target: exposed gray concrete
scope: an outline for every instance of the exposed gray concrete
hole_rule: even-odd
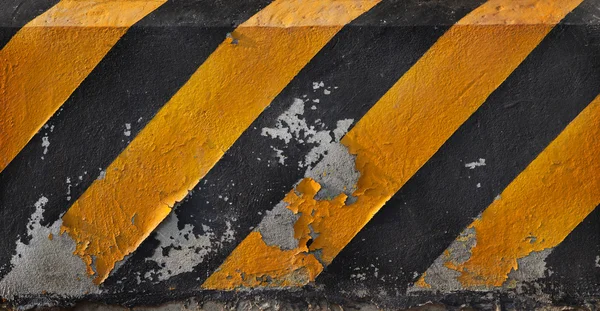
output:
[[[233,230],[232,225],[228,222],[227,230],[223,236],[217,236],[208,225],[203,225],[204,235],[194,235],[193,228],[190,224],[186,224],[180,231],[177,226],[178,220],[174,209],[169,215],[159,226],[156,231],[157,238],[160,242],[160,246],[151,257],[146,259],[156,262],[161,268],[156,271],[147,272],[143,277],[147,279],[152,279],[155,277],[160,281],[165,280],[173,276],[186,272],[191,272],[195,266],[203,262],[205,256],[209,253],[221,249],[222,243],[232,239],[235,233]],[[163,254],[162,249],[168,249],[167,254]]]
[[[0,282],[0,296],[10,298],[17,296],[39,295],[45,293],[52,295],[60,295],[64,297],[78,297],[85,294],[101,292],[97,286],[92,283],[92,279],[86,274],[86,267],[81,258],[73,254],[75,250],[75,242],[66,234],[60,235],[61,220],[57,221],[47,228],[39,223],[43,220],[44,207],[49,201],[43,194],[35,204],[36,211],[32,214],[27,227],[31,240],[26,244],[19,241],[16,248],[17,254],[13,256],[11,262],[13,268]]]
[[[299,216],[298,214],[294,214],[291,210],[287,208],[288,204],[281,200],[271,211],[267,211],[265,216],[257,229],[260,232],[265,243],[270,246],[277,246],[284,250],[290,250],[298,247],[298,240],[294,238],[294,227],[293,227]]]
[[[541,251],[535,251],[531,252],[528,256],[521,258],[517,260],[518,266],[517,270],[513,269],[508,275],[508,278],[504,285],[514,282],[530,282],[544,277],[547,270],[545,261],[548,256],[552,253],[553,248],[549,248]]]

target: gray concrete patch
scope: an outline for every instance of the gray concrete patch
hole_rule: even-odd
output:
[[[40,223],[43,219],[43,209],[48,199],[43,196],[35,203],[36,210],[32,215],[27,226],[28,234],[32,237],[28,244],[17,242],[16,255],[10,260],[13,268],[0,282],[0,296],[9,298],[38,295],[45,293],[65,297],[78,297],[90,293],[100,293],[99,289],[86,272],[86,266],[80,257],[73,254],[75,250],[75,243],[66,233],[61,235],[60,228],[63,220],[58,220],[49,227],[44,227]]]
[[[431,286],[428,290],[414,285],[408,289],[409,293],[413,292],[424,291],[449,292],[464,289],[463,285],[456,279],[462,274],[445,266],[445,262],[451,262],[456,265],[464,264],[471,256],[471,250],[477,243],[476,236],[476,232],[474,228],[466,228],[453,243],[449,246],[445,252],[441,254],[427,270],[424,278],[425,282]],[[446,253],[450,256],[445,255]]]
[[[350,154],[345,146],[338,142],[332,142],[327,145],[327,154],[314,167],[310,168],[306,171],[305,176],[312,178],[320,184],[322,188],[317,194],[315,198],[318,200],[331,199],[342,193],[344,193],[349,196],[347,204],[353,203],[356,199],[352,195],[356,187],[360,174],[356,169],[355,164],[355,156]]]
[[[192,272],[195,266],[203,262],[205,256],[211,252],[215,252],[222,247],[222,243],[233,240],[234,233],[231,223],[227,222],[227,230],[223,236],[216,236],[210,227],[203,225],[204,235],[195,235],[193,232],[193,226],[187,223],[180,231],[177,226],[178,220],[174,209],[169,215],[159,226],[156,231],[156,236],[160,243],[160,247],[157,247],[152,257],[145,259],[156,262],[161,268],[155,271],[148,272],[143,276],[147,279],[153,279],[153,277],[157,277],[159,281],[166,280],[173,276],[186,272]],[[163,248],[168,248],[168,254],[163,254]]]
[[[294,238],[294,225],[300,216],[301,215],[295,214],[287,208],[288,204],[281,200],[271,211],[267,211],[266,214],[258,226],[257,230],[261,233],[263,241],[270,246],[276,246],[284,250],[290,250],[298,247],[298,240]]]
[[[517,270],[513,269],[508,275],[508,279],[505,283],[506,286],[512,282],[530,282],[544,277],[546,272],[546,264],[545,260],[552,252],[553,248],[549,248],[541,251],[534,251],[525,257],[521,258],[517,260],[518,266]]]

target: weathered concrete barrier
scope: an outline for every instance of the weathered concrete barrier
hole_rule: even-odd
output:
[[[600,2],[596,0],[461,0],[451,1],[397,0],[253,0],[249,1],[91,0],[10,0],[0,3],[0,210],[2,214],[0,264],[0,296],[13,305],[64,304],[85,300],[132,305],[159,303],[193,296],[220,299],[266,295],[295,299],[324,297],[335,300],[368,300],[384,306],[407,307],[432,300],[452,305],[495,302],[529,308],[539,304],[586,304],[600,298],[600,113]]]

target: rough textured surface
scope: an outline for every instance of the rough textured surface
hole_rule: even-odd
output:
[[[600,137],[600,8],[599,0],[255,0],[227,2],[204,0],[90,0],[30,1],[8,0],[0,2],[0,149],[0,295],[7,307],[131,308],[240,310],[445,309],[549,310],[563,306],[597,309],[600,290]]]

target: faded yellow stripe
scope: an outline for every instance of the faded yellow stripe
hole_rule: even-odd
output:
[[[587,108],[576,117],[554,141],[501,193],[500,198],[492,203],[469,227],[475,230],[476,245],[471,249],[471,257],[465,262],[457,265],[445,264],[449,268],[462,273],[458,279],[465,288],[472,288],[502,286],[511,271],[519,269],[517,260],[525,257],[532,253],[555,247],[565,239],[568,234],[600,204],[600,95]]]
[[[130,26],[163,4],[165,0],[136,1],[124,0],[84,1],[76,0],[63,0],[19,30],[0,52],[0,140],[0,172],[4,169],[33,136],[67,99]]]
[[[106,278],[117,262],[133,251],[166,216],[176,202],[182,200],[251,123],[300,70],[345,24],[375,5],[379,0],[348,1],[344,0],[307,1],[297,0],[277,0],[234,31],[229,39],[223,42],[187,82],[108,168],[104,179],[95,181],[63,217],[63,228],[77,243],[76,253],[88,264],[90,274],[96,273],[95,283],[100,283]],[[334,23],[326,22],[329,14],[335,15]],[[318,25],[318,27],[291,27],[297,25]],[[285,24],[287,28],[269,26]]]
[[[301,286],[314,279],[307,273],[297,277],[301,271],[320,271],[323,267],[315,260],[305,260],[306,265],[298,265],[297,254],[318,258],[325,265],[329,264],[334,258],[384,204],[441,146],[508,76],[540,42],[559,20],[579,4],[581,0],[557,1],[526,1],[499,0],[487,2],[464,18],[439,39],[432,47],[369,111],[341,141],[356,157],[356,168],[361,174],[354,195],[358,201],[345,206],[346,195],[342,194],[332,200],[317,201],[313,198],[321,186],[312,179],[304,180],[283,199],[292,211],[301,215],[294,228],[300,246],[293,252],[272,247],[268,255],[253,259],[253,250],[267,247],[262,239],[256,239],[253,234],[238,246],[219,268],[203,284],[203,288],[228,290],[240,287],[278,286],[284,278],[289,285]],[[276,265],[285,261],[294,269],[283,276]],[[529,25],[503,25],[523,17],[539,19],[527,21]],[[306,246],[310,231],[309,226],[318,235],[310,246]],[[542,14],[534,12],[541,7],[546,11]],[[269,277],[278,279],[269,282]],[[244,262],[253,264],[238,265]]]

